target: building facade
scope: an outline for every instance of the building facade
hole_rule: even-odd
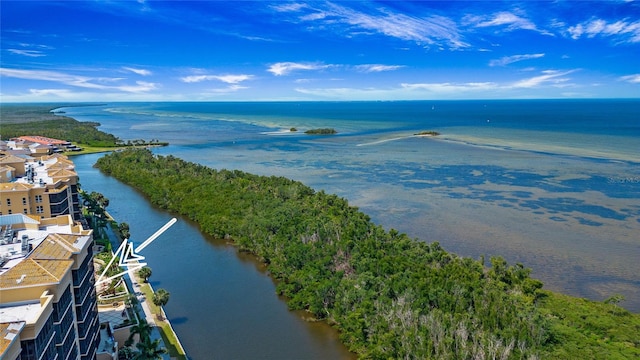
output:
[[[0,359],[40,360],[95,359],[99,338],[99,325],[93,265],[93,230],[85,230],[68,215],[51,218],[42,218],[20,214],[0,215],[0,335],[4,337],[0,343]]]
[[[0,180],[0,215],[23,214],[33,214],[45,217],[55,217],[61,215],[71,215],[74,220],[81,220],[81,212],[78,191],[78,178],[74,165],[66,156],[55,154],[36,159],[28,157],[22,158],[12,155],[0,155]]]

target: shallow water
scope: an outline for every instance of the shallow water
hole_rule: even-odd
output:
[[[101,129],[124,139],[157,139],[170,142],[170,146],[155,150],[160,154],[168,154],[216,168],[238,169],[264,175],[280,175],[299,180],[314,188],[343,196],[386,228],[394,228],[425,241],[439,241],[446,249],[465,256],[502,255],[511,263],[520,262],[533,269],[533,276],[542,280],[547,288],[600,301],[614,294],[623,294],[627,299],[622,305],[636,312],[640,311],[640,166],[640,101],[626,100],[581,101],[405,102],[345,103],[173,103],[122,104],[64,109],[70,117],[103,123]],[[333,136],[309,136],[302,132],[308,128],[334,127],[340,134]],[[412,136],[422,130],[437,130],[443,135],[433,138]],[[286,132],[294,126],[299,132]]]

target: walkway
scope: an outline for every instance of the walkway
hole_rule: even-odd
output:
[[[131,291],[131,293],[135,294],[139,301],[139,305],[137,305],[136,312],[141,315],[140,308],[142,308],[142,312],[144,315],[148,324],[152,326],[150,337],[151,341],[158,339],[160,340],[160,347],[167,348],[161,335],[159,329],[156,325],[155,319],[141,290],[136,280],[130,278],[128,273],[123,276],[128,287]],[[120,246],[118,238],[113,231],[110,226],[106,226],[106,233],[111,243],[112,248],[116,249]],[[170,354],[166,353],[162,355],[163,359],[169,360],[171,359]]]

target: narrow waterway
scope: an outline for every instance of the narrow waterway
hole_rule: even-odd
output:
[[[355,358],[339,341],[337,332],[324,323],[305,322],[299,313],[288,311],[285,301],[276,295],[275,286],[260,264],[251,257],[237,252],[235,248],[222,242],[203,235],[195,224],[179,217],[177,223],[141,252],[154,272],[149,280],[155,289],[164,288],[172,294],[165,310],[190,358],[195,359],[346,359]],[[111,201],[107,209],[116,220],[130,224],[131,238],[136,244],[140,244],[175,215],[155,208],[139,193],[114,179],[103,174],[92,166],[102,154],[73,156],[83,190],[100,192]]]

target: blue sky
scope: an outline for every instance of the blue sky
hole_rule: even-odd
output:
[[[640,97],[640,3],[636,1],[505,1],[415,1],[364,2],[360,1],[256,1],[22,1],[4,0],[0,3],[1,29],[0,97],[2,102],[121,101],[352,100],[487,99],[518,98],[585,98]]]

